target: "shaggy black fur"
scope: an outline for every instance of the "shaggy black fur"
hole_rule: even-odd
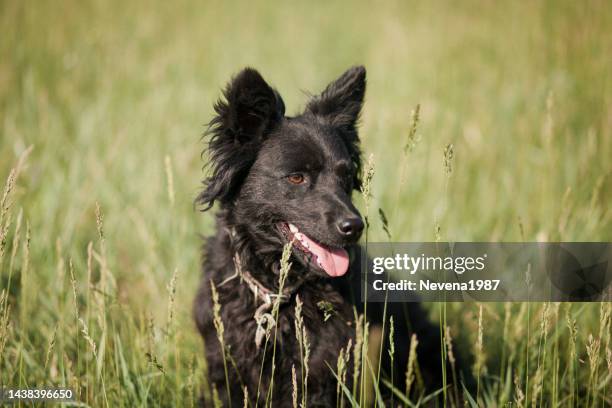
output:
[[[351,192],[359,187],[361,162],[357,126],[366,88],[366,70],[360,66],[349,69],[317,96],[311,98],[302,114],[292,117],[285,116],[285,106],[278,92],[269,86],[255,69],[246,68],[234,77],[215,106],[216,115],[211,123],[208,149],[211,173],[198,200],[206,210],[218,201],[217,233],[207,241],[204,251],[203,278],[194,305],[195,320],[204,339],[210,380],[227,407],[228,394],[233,406],[242,406],[244,385],[248,390],[250,400],[263,406],[267,397],[276,406],[291,406],[291,379],[292,365],[298,371],[298,387],[301,391],[301,357],[294,326],[296,297],[301,298],[307,335],[311,343],[307,397],[309,406],[336,406],[336,382],[330,366],[335,369],[339,351],[351,340],[355,344],[355,314],[364,311],[359,301],[359,269],[356,244],[363,226],[359,213],[351,201]],[[254,313],[261,303],[240,278],[229,279],[236,273],[233,257],[237,252],[240,256],[241,266],[266,287],[277,292],[282,247],[287,241],[286,223],[292,223],[308,236],[329,247],[349,249],[353,260],[350,271],[345,276],[332,279],[297,248],[293,250],[287,287],[296,287],[287,303],[282,304],[279,311],[273,391],[268,395],[272,374],[272,344],[268,344],[265,356],[255,343],[256,324]],[[429,391],[441,385],[440,339],[439,328],[431,325],[417,303],[388,305],[387,316],[394,315],[396,351],[394,381],[403,390],[410,335],[415,331],[419,339],[418,351],[420,372]],[[213,323],[211,280],[218,289],[228,351],[229,394],[226,389],[223,358]],[[367,313],[371,325],[380,324],[383,315],[382,304],[368,304]],[[325,322],[319,301],[329,302],[333,308],[332,316]],[[383,371],[389,373],[388,344],[383,344]]]

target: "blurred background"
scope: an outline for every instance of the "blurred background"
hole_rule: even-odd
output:
[[[203,177],[202,134],[213,113],[212,105],[231,76],[247,65],[257,68],[285,99],[288,114],[301,112],[308,92],[317,93],[352,64],[364,64],[368,71],[368,88],[360,132],[365,156],[373,155],[375,166],[369,240],[387,240],[377,209],[385,212],[393,241],[537,241],[611,241],[612,233],[610,201],[612,194],[612,15],[608,1],[455,2],[234,2],[0,1],[0,179],[10,187],[0,219],[4,233],[0,263],[5,319],[0,380],[5,384],[64,381],[81,390],[89,403],[99,402],[100,372],[108,374],[104,399],[119,405],[155,397],[160,401],[182,402],[185,387],[199,388],[202,348],[191,322],[190,305],[199,276],[200,236],[212,233],[213,213],[199,213],[193,204]],[[600,320],[599,305],[583,305],[574,311],[586,327]],[[456,316],[474,321],[475,305],[456,305]],[[503,307],[486,306],[491,325],[501,324]],[[94,343],[98,357],[84,354]]]

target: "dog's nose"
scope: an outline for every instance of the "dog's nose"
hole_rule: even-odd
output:
[[[338,231],[346,238],[352,238],[359,237],[364,227],[364,224],[361,218],[355,217],[353,218],[347,218],[340,220],[337,224]]]

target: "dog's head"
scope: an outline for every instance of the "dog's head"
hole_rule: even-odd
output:
[[[215,105],[216,117],[211,121],[208,154],[210,159],[211,175],[204,182],[205,188],[197,199],[208,210],[217,200],[230,216],[230,223],[263,248],[280,251],[285,242],[294,240],[293,254],[311,271],[320,275],[341,276],[347,271],[349,261],[346,247],[358,240],[364,227],[360,214],[351,201],[352,190],[359,188],[361,164],[357,126],[366,88],[366,72],[364,66],[352,67],[334,81],[319,95],[312,97],[301,114],[291,117],[285,116],[285,105],[279,93],[268,84],[256,70],[249,68],[243,70],[229,83],[221,100]]]

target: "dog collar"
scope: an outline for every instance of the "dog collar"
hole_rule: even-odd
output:
[[[225,281],[235,278],[240,275],[241,281],[245,281],[257,300],[261,301],[263,304],[260,308],[265,305],[268,311],[273,305],[273,299],[277,298],[281,304],[288,302],[291,296],[301,285],[303,281],[299,280],[294,286],[285,288],[285,289],[281,295],[268,288],[251,275],[249,271],[242,268],[242,264],[240,256],[238,252],[235,252],[233,259],[236,273]],[[230,236],[230,240],[233,241],[236,236],[236,230],[233,226],[228,232]]]
[[[255,278],[251,274],[248,270],[243,269],[241,259],[239,253],[235,251],[233,259],[235,269],[235,273],[220,284],[222,285],[239,276],[241,281],[246,282],[248,287],[253,294],[256,302],[261,301],[262,305],[258,306],[254,314],[254,319],[257,324],[255,339],[257,349],[259,349],[264,336],[269,336],[271,329],[277,324],[271,312],[275,306],[277,307],[284,303],[288,303],[291,297],[303,283],[302,279],[298,280],[293,286],[284,288],[283,293],[276,293],[272,290],[268,288]],[[228,232],[231,240],[233,241],[236,235],[236,231],[233,226]]]
[[[298,289],[302,282],[300,279],[295,286],[284,288],[283,293],[279,294],[268,288],[250,274],[249,271],[243,269],[239,254],[236,252],[233,257],[235,268],[235,276],[240,276],[241,280],[247,283],[250,290],[254,295],[256,302],[261,301],[262,303],[256,310],[253,317],[257,325],[255,336],[255,342],[257,349],[260,349],[264,337],[268,339],[272,329],[276,324],[272,311],[274,307],[278,308],[281,304],[288,303],[293,293]]]
[[[280,302],[284,303],[288,301],[292,293],[290,290],[285,290],[283,294],[279,294],[266,287],[250,274],[249,270],[243,270],[239,254],[235,252],[234,257],[234,262],[236,274],[245,282],[257,300],[261,301],[266,306],[272,307],[274,298],[279,298]]]

